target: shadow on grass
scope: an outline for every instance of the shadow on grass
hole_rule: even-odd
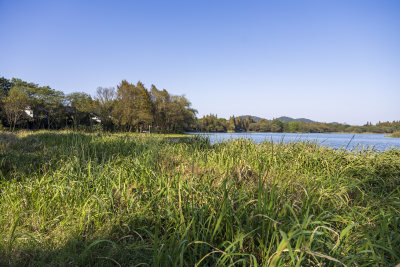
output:
[[[67,160],[72,157],[78,157],[78,160],[84,163],[90,160],[92,162],[106,162],[116,156],[120,156],[139,155],[165,143],[172,143],[184,142],[191,143],[193,139],[199,139],[190,136],[186,137],[147,135],[130,134],[120,135],[116,138],[111,134],[96,134],[52,132],[40,132],[29,134],[21,137],[11,133],[0,133],[0,180],[8,180],[14,178],[19,179],[25,176],[48,173],[56,169],[58,163]]]
[[[49,247],[47,244],[27,239],[23,240],[16,240],[16,242],[25,242],[4,253],[0,253],[0,266],[178,266],[178,262],[182,259],[185,264],[193,265],[197,262],[205,255],[213,251],[213,248],[206,244],[190,245],[190,241],[176,232],[170,233],[176,229],[166,230],[167,217],[163,220],[159,221],[153,217],[143,217],[139,218],[133,218],[124,220],[117,224],[111,225],[107,231],[101,234],[93,232],[82,233],[76,234],[68,239],[62,247]],[[214,263],[218,260],[219,255],[211,255],[203,262]],[[194,254],[192,249],[197,250]],[[203,211],[204,215],[208,213]]]
[[[33,240],[25,239],[22,247],[12,248],[1,255],[0,262],[0,266],[129,266],[141,264],[149,266],[152,264],[154,255],[152,238],[148,233],[154,230],[154,222],[141,220],[141,222],[137,221],[125,222],[125,229],[120,226],[112,226],[107,234],[103,233],[103,236],[87,233],[83,235],[78,234],[66,241],[62,247],[53,248]],[[131,229],[137,229],[133,231],[128,231]],[[149,227],[142,226],[147,224]]]

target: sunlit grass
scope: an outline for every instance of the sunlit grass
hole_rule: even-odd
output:
[[[386,136],[387,137],[393,137],[400,138],[400,132],[395,132],[391,134]]]
[[[78,266],[98,265],[145,266],[224,266],[228,265],[251,266],[377,266],[392,266],[400,261],[400,150],[393,150],[379,153],[369,150],[351,152],[344,150],[337,151],[311,143],[275,144],[268,142],[257,144],[242,139],[211,145],[209,141],[200,137],[189,138],[173,135],[85,133],[43,131],[35,133],[26,132],[0,136],[0,264],[19,266],[67,265]]]

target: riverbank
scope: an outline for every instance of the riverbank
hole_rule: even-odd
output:
[[[331,264],[392,266],[400,262],[400,236],[398,231],[400,214],[400,149],[377,153],[369,150],[359,152],[337,151],[311,143],[274,144],[269,142],[258,144],[242,139],[212,145],[205,138],[138,134],[91,134],[41,131],[8,136],[0,141],[0,241],[0,265],[30,265],[34,266],[71,264],[76,266],[99,265],[119,265],[124,266],[141,264],[154,266],[239,265],[285,266],[290,265],[310,266]]]

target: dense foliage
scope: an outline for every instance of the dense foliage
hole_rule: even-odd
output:
[[[150,90],[146,89],[143,83],[132,84],[124,80],[116,88],[98,88],[97,95],[93,97],[85,93],[77,92],[66,95],[62,92],[53,89],[47,86],[41,86],[14,78],[10,80],[0,77],[0,123],[12,130],[16,128],[39,129],[62,129],[66,128],[81,129],[96,129],[130,131],[142,131],[147,130],[159,132],[181,132],[188,129],[194,122],[196,110],[191,108],[191,103],[183,96],[175,96],[170,94],[165,90],[158,90],[153,84]]]
[[[333,150],[310,143],[276,144],[268,142],[256,144],[246,140],[238,140],[212,145],[207,140],[132,134],[80,134],[69,132],[19,132],[18,135],[0,134],[0,178],[1,182],[0,207],[0,265],[11,266],[197,266],[373,266],[393,266],[400,262],[400,150],[392,150],[380,153],[369,150],[360,151]]]
[[[400,130],[400,121],[386,122],[378,122],[377,124],[373,125],[369,122],[362,126],[353,126],[345,124],[335,123],[308,122],[296,121],[284,122],[278,119],[269,120],[265,119],[261,119],[256,121],[250,116],[242,117],[236,117],[232,116],[227,120],[223,118],[219,118],[215,115],[212,114],[201,117],[203,118],[197,120],[194,127],[197,131],[204,132],[274,132],[313,133],[336,132],[367,133],[392,133]]]

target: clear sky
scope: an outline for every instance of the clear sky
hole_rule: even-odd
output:
[[[76,91],[83,91],[94,95],[97,87],[115,86],[123,79],[133,82],[140,80],[147,86],[154,84],[160,89],[164,88],[174,94],[184,94],[199,112],[198,116],[212,113],[222,117],[247,114],[268,118],[283,116],[304,117],[319,121],[333,121],[360,124],[370,121],[400,120],[400,0],[322,1],[275,1],[235,0],[135,1],[37,1],[0,0],[0,76],[15,77],[69,93]]]

